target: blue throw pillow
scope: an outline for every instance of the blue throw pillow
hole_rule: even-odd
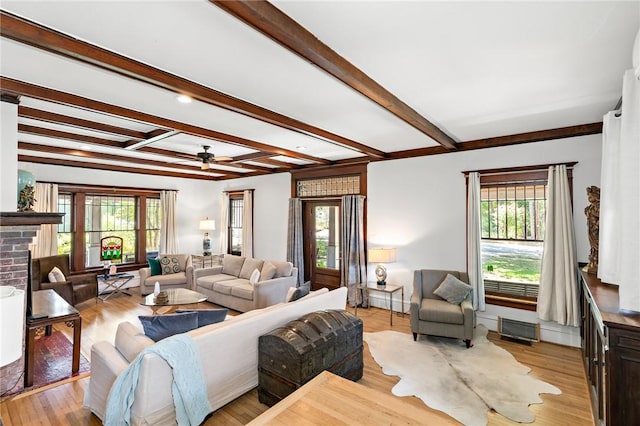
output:
[[[198,315],[195,313],[176,313],[176,314],[141,316],[138,317],[143,327],[145,335],[156,342],[172,335],[186,332],[198,328]]]
[[[152,276],[157,275],[161,275],[162,273],[162,269],[160,264],[160,260],[156,258],[149,258],[148,261],[150,269],[151,275]]]
[[[198,328],[211,324],[220,322],[224,321],[228,313],[228,309],[224,308],[225,309],[206,309],[194,310],[180,309],[176,310],[176,313],[196,313],[198,317]]]

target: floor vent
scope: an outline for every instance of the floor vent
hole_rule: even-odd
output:
[[[540,323],[530,323],[509,319],[498,317],[498,333],[502,336],[530,342],[540,342]]]

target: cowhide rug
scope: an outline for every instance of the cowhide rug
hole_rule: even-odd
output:
[[[528,423],[536,419],[527,407],[533,403],[542,403],[539,393],[561,394],[560,390],[552,385],[528,376],[530,368],[518,363],[510,353],[487,340],[487,328],[479,324],[476,329],[473,348],[467,349],[461,340],[420,336],[415,343],[411,334],[389,331],[363,334],[374,360],[382,367],[384,373],[402,378],[391,391],[396,396],[408,396],[415,395],[431,408],[442,411],[466,425],[487,425],[487,410],[491,409],[514,421]]]

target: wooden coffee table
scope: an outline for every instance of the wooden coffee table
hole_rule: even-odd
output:
[[[76,375],[79,371],[80,359],[81,325],[81,318],[78,310],[69,304],[53,290],[47,290],[33,291],[32,316],[26,320],[25,366],[24,386],[29,387],[33,385],[34,363],[35,354],[34,350],[35,336],[39,330],[44,329],[47,336],[51,334],[51,325],[58,323],[63,322],[68,326],[74,328],[73,351],[71,366],[72,375]]]
[[[180,288],[165,289],[169,299],[164,303],[156,303],[154,294],[152,293],[144,297],[140,304],[142,305],[151,307],[153,314],[157,314],[157,310],[162,307],[171,306],[175,306],[191,304],[196,304],[204,301],[208,298],[200,293],[188,289]]]

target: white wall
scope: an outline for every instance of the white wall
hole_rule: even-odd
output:
[[[397,247],[397,262],[387,265],[389,281],[404,284],[406,306],[411,293],[413,271],[422,268],[466,270],[466,189],[463,171],[577,161],[574,171],[574,215],[578,257],[578,261],[587,261],[589,247],[584,209],[588,203],[585,188],[591,185],[600,185],[601,134],[568,139],[399,160],[371,163],[368,169],[368,247],[390,246]],[[566,344],[580,344],[577,329],[543,324],[543,339]],[[529,313],[513,309],[506,311],[490,305],[485,313],[478,313],[478,320],[495,331],[497,314],[514,319],[531,320]],[[367,272],[373,277],[375,265],[371,265]],[[374,306],[383,302],[372,297]]]
[[[154,189],[177,190],[177,222],[179,251],[185,253],[201,253],[203,234],[199,229],[199,221],[207,216],[220,215],[219,194],[215,189],[216,182],[193,179],[183,179],[160,176],[145,175],[97,170],[30,163],[19,163],[18,168],[30,171],[34,174],[36,181],[43,181],[61,183],[89,184],[124,187],[130,187]]]
[[[18,154],[17,145],[17,111],[18,105],[7,102],[0,102],[0,186],[2,189],[0,192],[0,211],[5,212],[15,212],[17,209],[17,178],[18,168],[16,163]]]

